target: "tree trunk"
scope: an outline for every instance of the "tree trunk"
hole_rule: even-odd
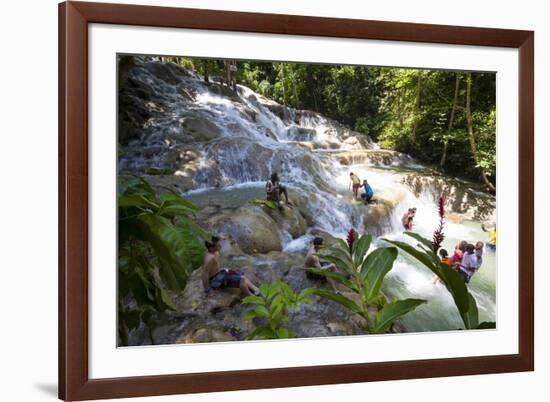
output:
[[[208,66],[208,62],[203,60],[202,62],[203,66],[204,77],[204,81],[208,83],[209,81]]]
[[[473,131],[473,127],[471,111],[470,102],[471,84],[472,80],[471,77],[471,73],[468,73],[467,80],[466,106],[466,114],[468,130],[468,135],[472,153],[476,165],[479,165],[479,160],[477,148]],[[479,168],[483,182],[492,190],[490,191],[496,192],[496,188],[488,179],[486,173],[481,165]]]
[[[443,151],[440,163],[440,168],[443,172],[446,160],[448,147],[448,136],[450,133],[454,122],[454,118],[456,110],[458,96],[459,88],[461,77],[459,73],[455,73],[455,89],[452,106],[447,131],[447,138],[445,138]]]
[[[282,73],[281,77],[283,96],[283,105],[286,106],[286,100],[285,81],[285,67],[284,62],[281,66],[281,73]]]
[[[418,116],[420,109],[421,92],[422,78],[422,74],[424,74],[420,71],[418,72],[417,85],[416,94],[415,107],[413,116],[414,120],[413,126],[411,134],[411,142],[416,145],[416,134],[418,123]]]

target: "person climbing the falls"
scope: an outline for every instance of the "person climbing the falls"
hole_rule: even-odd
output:
[[[363,182],[364,193],[361,193],[361,199],[363,199],[365,205],[369,205],[368,204],[371,200],[373,196],[373,190],[366,179],[364,179]]]
[[[289,203],[287,188],[281,184],[277,173],[274,171],[266,184],[266,196],[268,200],[275,201],[280,212],[283,208],[280,204],[281,198],[281,194],[283,194],[285,198],[286,205],[291,205],[290,201]]]
[[[402,218],[402,222],[404,229],[409,231],[412,230],[413,226],[413,220],[415,216],[417,210],[416,207],[413,207],[408,209],[408,211],[404,214]]]
[[[317,255],[323,246],[324,239],[320,237],[315,237],[313,240],[307,253],[304,265],[305,268],[314,268],[319,270],[323,270],[336,271],[336,266],[333,264],[326,261],[321,261],[318,255]],[[306,272],[306,276],[310,279],[315,280],[328,281],[331,286],[337,293],[337,289],[335,284],[332,280],[328,279],[324,276],[320,275],[307,271]]]
[[[230,270],[226,268],[221,268],[221,257],[220,252],[221,248],[220,237],[212,236],[211,240],[204,243],[207,250],[204,256],[201,275],[203,285],[205,293],[208,296],[213,289],[216,290],[226,288],[238,288],[246,296],[255,295],[259,295],[259,289],[246,277],[244,273]]]
[[[352,172],[350,172],[350,183],[348,189],[352,190],[353,194],[354,200],[358,200],[358,193],[359,189],[361,186],[361,180],[357,175]]]
[[[496,222],[492,229],[487,229],[486,225],[482,222],[481,228],[484,232],[488,232],[489,234],[489,239],[486,245],[486,247],[493,251],[496,251]]]

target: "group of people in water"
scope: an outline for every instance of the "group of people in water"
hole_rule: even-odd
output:
[[[215,235],[210,240],[205,242],[206,251],[201,269],[203,286],[207,296],[214,289],[233,288],[240,289],[241,293],[246,296],[260,294],[257,286],[241,272],[234,271],[221,266],[221,239]],[[484,246],[492,250],[496,250],[496,225],[489,229],[483,224],[481,229],[489,233],[489,242],[485,245],[479,240],[475,245],[462,240],[456,247],[451,257],[446,249],[439,249],[441,262],[455,269],[463,278],[465,282],[469,283],[474,274],[480,269],[483,261],[483,252]],[[321,260],[318,253],[323,246],[324,240],[320,237],[315,237],[309,247],[304,263],[304,268],[316,268],[320,270],[337,270],[334,264]],[[273,173],[266,184],[266,199],[276,202],[278,209],[282,210],[281,202],[283,197],[286,205],[293,206],[289,200],[287,187],[281,184],[277,173]],[[357,201],[359,188],[363,187],[365,192],[360,195],[366,205],[373,198],[373,190],[366,180],[362,180],[356,175],[350,172],[350,187],[353,191],[353,197]],[[414,217],[417,211],[416,207],[410,207],[404,214],[401,221],[405,230],[412,230]],[[326,277],[306,271],[307,278],[326,281]],[[332,286],[336,292],[335,284],[329,281]],[[435,278],[434,283],[440,279]]]
[[[439,250],[439,254],[442,263],[451,267],[457,271],[462,277],[466,283],[469,283],[474,274],[480,269],[482,264],[484,243],[479,240],[475,245],[462,240],[460,243],[456,245],[452,256],[450,258],[447,250],[443,248]]]
[[[462,277],[466,283],[469,283],[474,274],[480,270],[483,261],[484,247],[496,252],[496,225],[491,229],[487,229],[483,223],[482,225],[482,230],[488,232],[489,232],[489,240],[487,244],[485,244],[481,241],[476,242],[475,245],[467,242],[468,241],[462,241],[456,245],[452,256],[450,258],[448,251],[443,248],[439,250],[439,254],[442,263],[451,267],[457,271]],[[436,282],[437,278],[433,281]]]

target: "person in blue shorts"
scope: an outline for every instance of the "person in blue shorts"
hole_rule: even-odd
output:
[[[374,193],[372,188],[369,184],[367,180],[365,179],[363,182],[362,186],[364,189],[364,193],[361,193],[361,197],[363,200],[365,205],[367,205],[372,198]]]
[[[238,288],[246,296],[259,294],[259,289],[246,277],[244,273],[231,270],[225,268],[221,269],[221,254],[220,256],[221,245],[219,237],[213,236],[210,241],[205,241],[205,245],[207,252],[205,253],[203,263],[201,267],[202,271],[202,280],[205,293],[208,295],[212,289],[216,290],[226,288]]]

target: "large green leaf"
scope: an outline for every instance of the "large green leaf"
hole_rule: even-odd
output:
[[[331,253],[333,255],[338,257],[339,258],[351,267],[353,266],[353,262],[350,254],[348,250],[342,250],[342,248],[335,245],[324,247],[323,251],[327,251]]]
[[[304,269],[308,272],[328,278],[332,279],[352,290],[357,292],[357,288],[352,282],[348,280],[346,276],[339,273],[333,272],[325,269],[322,270],[312,267]]]
[[[412,246],[408,244],[403,242],[390,240],[384,238],[383,240],[396,246],[410,255],[415,258],[437,275],[437,271],[435,267],[434,260],[431,256],[422,251],[418,250]]]
[[[118,204],[119,208],[128,207],[146,208],[151,210],[155,212],[161,207],[155,202],[144,196],[140,194],[131,194],[129,195],[123,195],[118,198]]]
[[[369,254],[362,265],[361,272],[362,277],[365,278],[366,290],[366,297],[367,303],[372,303],[378,295],[383,283],[386,274],[392,269],[394,262],[397,258],[398,252],[395,247],[383,247],[375,250]]]
[[[431,241],[414,232],[405,232],[403,233],[419,241],[418,245],[426,254],[430,255],[432,259],[437,260],[439,259],[436,253],[433,252],[433,245]]]
[[[496,322],[483,322],[479,324],[476,329],[496,329]]]
[[[355,266],[359,266],[363,262],[365,255],[370,247],[372,238],[372,235],[366,234],[359,237],[359,239],[354,242],[353,249],[354,258]]]
[[[174,289],[182,289],[185,285],[187,277],[191,270],[191,264],[189,250],[193,243],[186,239],[178,229],[166,218],[156,215],[146,214],[139,217],[140,222],[141,222],[148,239],[158,257],[162,259],[173,271],[177,282],[177,287],[173,282],[168,285]]]
[[[278,207],[276,202],[272,200],[262,199],[256,199],[249,202],[254,205],[265,206],[271,209],[277,209]]]
[[[414,232],[405,231],[404,234],[413,238],[417,240],[429,249],[433,248],[432,247],[432,242],[429,240]]]
[[[334,245],[331,247],[336,248],[349,255],[349,247],[348,242],[340,238],[336,238],[335,241]]]
[[[479,325],[479,320],[477,304],[473,296],[468,292],[468,297],[469,307],[467,311],[461,314],[461,316],[465,325],[466,329],[476,329]]]
[[[177,219],[176,227],[180,230],[184,231],[188,235],[194,238],[199,237],[203,239],[208,239],[211,237],[210,234],[197,224],[191,219],[185,216],[180,215]]]
[[[334,292],[321,289],[316,289],[314,293],[315,294],[321,297],[323,297],[338,303],[352,311],[364,317],[364,314],[360,307],[352,300],[342,295],[338,294]]]
[[[264,303],[264,299],[258,296],[252,295],[251,295],[242,299],[242,304],[252,304],[263,305]]]
[[[445,264],[438,263],[437,268],[435,272],[445,285],[448,290],[451,294],[462,318],[467,313],[470,308],[469,292],[462,276],[451,267]]]
[[[139,177],[127,175],[120,175],[118,176],[117,185],[117,197],[119,197],[127,192],[128,189],[139,185],[142,181]]]
[[[400,300],[387,304],[377,313],[375,323],[371,330],[374,333],[384,333],[389,330],[393,322],[409,312],[413,310],[423,303],[426,303],[426,300],[414,299],[403,299],[405,300]]]
[[[316,255],[320,258],[319,259],[327,261],[333,263],[339,270],[344,272],[353,273],[353,270],[349,264],[345,262],[341,259],[340,258],[333,255],[319,254]]]
[[[159,195],[160,200],[167,204],[173,206],[177,205],[188,209],[196,213],[198,210],[197,206],[176,194],[172,192],[164,192]]]

